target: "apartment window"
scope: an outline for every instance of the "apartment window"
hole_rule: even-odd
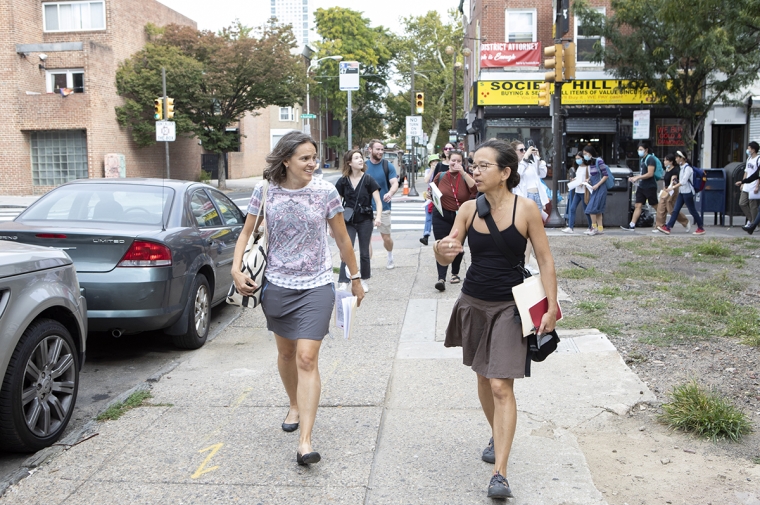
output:
[[[88,178],[87,150],[85,130],[60,130],[54,131],[32,132],[31,137],[31,150],[33,185],[38,186],[56,186],[77,179]]]
[[[579,18],[575,17],[575,29],[576,51],[577,66],[603,66],[603,63],[593,62],[592,59],[595,53],[595,44],[600,43],[604,45],[604,38],[595,33],[590,29],[581,25]],[[606,12],[606,8],[597,8],[596,10],[604,15]]]
[[[67,88],[72,89],[74,93],[84,93],[84,71],[81,69],[56,69],[46,71],[46,89],[48,93],[57,93],[60,89]]]
[[[80,1],[78,2],[67,2],[43,3],[43,14],[44,31],[48,32],[94,30],[101,30],[105,29],[105,10],[103,1]]]
[[[293,107],[280,107],[280,120],[283,121],[294,121],[294,111]]]
[[[506,9],[506,31],[507,35],[506,42],[537,42],[536,9]]]

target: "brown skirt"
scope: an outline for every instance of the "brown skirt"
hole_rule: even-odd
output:
[[[446,332],[445,347],[463,347],[463,363],[471,368],[477,373],[487,378],[525,378],[528,345],[527,338],[523,338],[516,307],[514,301],[485,301],[461,293],[454,306]]]

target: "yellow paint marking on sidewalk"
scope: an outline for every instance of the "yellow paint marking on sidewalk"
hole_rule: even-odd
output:
[[[219,443],[206,448],[199,451],[199,453],[203,453],[209,451],[211,451],[209,455],[205,459],[195,472],[191,477],[192,479],[196,479],[204,474],[215,470],[219,468],[219,466],[215,466],[208,468],[205,467],[209,462],[216,454],[220,450],[224,444],[223,443]]]
[[[240,396],[233,401],[230,407],[230,412],[234,412],[245,400],[254,388],[252,387],[243,391]],[[222,422],[213,430],[208,435],[204,436],[203,440],[207,440],[215,438],[221,433],[222,429],[230,423],[230,418],[229,416]]]

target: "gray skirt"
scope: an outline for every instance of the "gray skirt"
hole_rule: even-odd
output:
[[[329,326],[334,304],[335,295],[333,283],[309,289],[299,290],[284,288],[265,281],[262,291],[261,305],[267,321],[267,329],[284,338],[291,340],[303,339],[322,340],[329,331]]]
[[[463,347],[463,363],[471,368],[478,374],[487,378],[525,378],[528,345],[527,338],[523,338],[521,326],[514,301],[485,301],[461,293],[454,306],[446,332],[445,347]]]

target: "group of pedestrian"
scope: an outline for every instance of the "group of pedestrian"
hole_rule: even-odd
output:
[[[587,145],[582,150],[577,152],[575,157],[576,167],[575,181],[579,183],[568,195],[569,200],[566,214],[567,226],[560,231],[570,234],[574,233],[575,218],[578,205],[582,205],[583,211],[586,216],[588,228],[584,233],[591,236],[604,234],[603,215],[605,211],[607,194],[606,185],[607,178],[612,177],[611,171],[604,161],[597,153],[593,146]]]

